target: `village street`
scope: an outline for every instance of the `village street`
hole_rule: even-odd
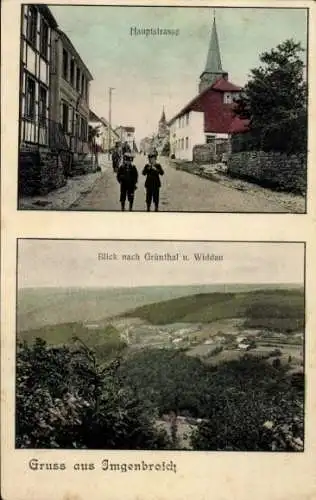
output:
[[[177,169],[168,158],[158,158],[166,174],[162,177],[162,185],[160,197],[160,211],[183,212],[274,212],[282,213],[291,211],[285,204],[278,201],[280,195],[258,187],[240,190],[238,182],[231,180],[229,187],[219,182],[215,182]],[[112,167],[107,157],[103,156],[100,160],[102,174],[88,193],[83,195],[71,206],[71,210],[115,211],[120,210],[119,195],[119,185],[113,172]],[[135,195],[134,211],[146,211],[145,198],[144,178],[141,173],[147,158],[141,155],[136,155],[134,161],[139,173],[138,188]]]

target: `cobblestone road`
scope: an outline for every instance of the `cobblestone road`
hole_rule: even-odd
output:
[[[266,195],[266,191],[262,189],[262,193],[257,190],[253,193],[236,189],[175,169],[166,158],[158,158],[164,169],[165,173],[162,179],[162,185],[160,197],[160,211],[185,212],[281,212],[291,212],[282,204],[277,201],[277,197],[274,193],[272,198]],[[119,195],[119,185],[108,160],[102,158],[101,163],[103,173],[88,194],[82,196],[70,209],[74,210],[115,211],[120,210]],[[140,174],[146,162],[146,157],[137,155],[134,162],[139,172],[138,188],[135,195],[134,211],[146,211],[145,198],[144,177]]]

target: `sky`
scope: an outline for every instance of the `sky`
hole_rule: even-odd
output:
[[[18,255],[18,288],[33,287],[116,287],[179,285],[245,283],[253,284],[268,283],[296,283],[302,286],[304,281],[304,247],[302,243],[266,243],[188,242],[118,241],[61,240],[19,240]],[[144,257],[147,252],[151,254],[179,253],[181,258],[177,261],[167,262],[146,261]],[[194,258],[194,253],[207,253],[223,257],[223,260],[198,262]],[[140,261],[123,261],[121,255],[139,253]],[[117,254],[117,260],[99,260],[99,253]],[[181,254],[186,254],[190,260],[183,262]]]
[[[203,7],[167,7],[73,6],[49,6],[60,27],[69,37],[94,77],[91,87],[90,107],[99,116],[108,117],[108,87],[114,87],[112,105],[112,124],[117,125],[127,125],[136,127],[136,141],[157,131],[158,123],[164,105],[168,120],[172,118],[197,92],[199,77],[205,67],[214,9]],[[247,81],[250,69],[259,66],[259,55],[287,39],[292,38],[306,48],[307,16],[305,9],[254,8],[216,8],[216,19],[223,69],[229,73],[230,81],[241,86]],[[132,27],[145,28],[179,29],[179,36],[131,36],[130,31]]]

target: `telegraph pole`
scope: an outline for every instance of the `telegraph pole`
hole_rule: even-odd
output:
[[[111,152],[111,132],[112,124],[111,126],[112,118],[112,91],[115,89],[111,87],[109,87],[109,110],[108,129],[108,156],[109,160],[111,156],[110,150]]]

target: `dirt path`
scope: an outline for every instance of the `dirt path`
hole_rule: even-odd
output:
[[[266,194],[266,190],[259,191],[257,186],[253,193],[236,189],[223,185],[219,182],[215,182],[175,169],[170,163],[168,159],[160,158],[159,161],[165,170],[165,174],[162,180],[162,184],[160,200],[160,211],[181,212],[269,212],[286,213],[291,211],[282,203],[277,201],[277,194],[273,193],[273,200]],[[119,186],[111,167],[108,162],[103,167],[103,174],[88,194],[82,196],[71,208],[72,210],[97,211],[115,211],[120,210],[119,195]],[[135,164],[139,172],[139,182],[135,197],[134,211],[146,211],[145,200],[144,179],[141,172],[147,159],[143,156],[138,155],[135,159]]]

